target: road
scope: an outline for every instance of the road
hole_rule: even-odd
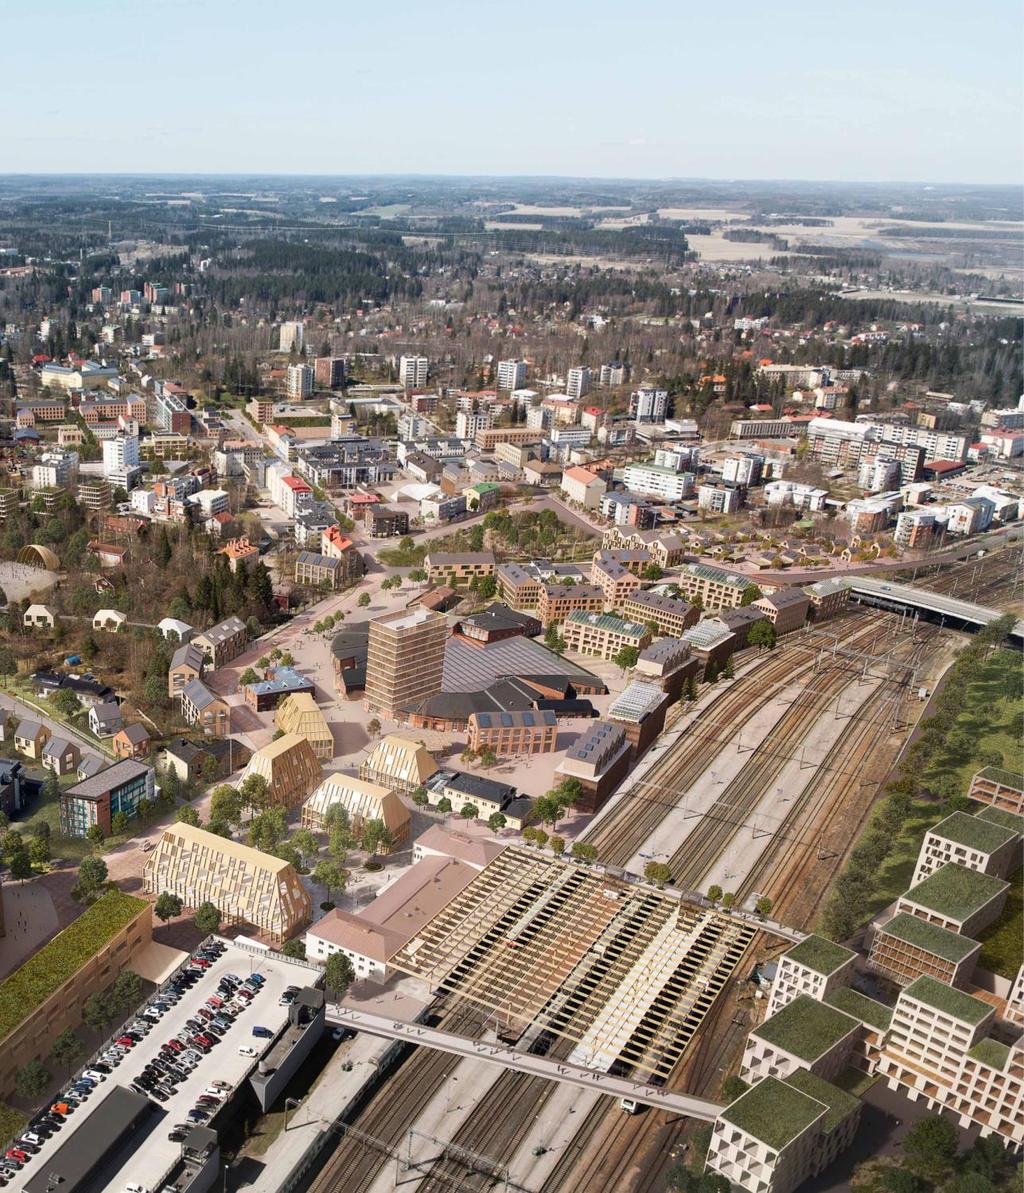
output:
[[[9,692],[0,692],[0,709],[13,713],[19,720],[28,719],[36,720],[48,728],[53,736],[71,740],[83,747],[83,756],[92,755],[99,757],[107,764],[113,761],[112,757],[105,753],[102,747],[95,739],[62,721],[53,718],[39,711],[37,707]]]

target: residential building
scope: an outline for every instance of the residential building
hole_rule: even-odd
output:
[[[948,816],[926,832],[921,845],[912,883],[916,885],[950,862],[999,878],[1005,878],[1019,866],[1022,821],[1012,828],[988,818],[984,812],[976,816],[958,811]]]
[[[205,667],[206,657],[201,649],[191,643],[187,643],[178,648],[172,656],[168,674],[168,698],[175,699],[189,683],[202,677]]]
[[[191,644],[205,655],[211,668],[215,670],[226,665],[243,652],[248,644],[248,633],[244,622],[236,616],[230,616],[209,629],[194,636]]]
[[[446,618],[421,606],[373,619],[370,624],[366,670],[365,702],[368,709],[393,717],[441,691],[445,644],[449,633]]]
[[[695,476],[688,472],[680,472],[675,469],[648,463],[635,463],[627,465],[623,471],[623,482],[627,490],[636,493],[648,494],[669,501],[679,501],[693,494],[695,487]]]
[[[166,892],[177,896],[190,909],[209,901],[220,911],[223,924],[244,923],[253,925],[273,943],[279,945],[308,924],[312,917],[312,903],[292,865],[276,857],[188,824],[178,823],[168,826],[146,862],[143,877],[144,891],[153,896]]]
[[[125,758],[140,760],[144,759],[149,751],[151,739],[149,732],[141,722],[136,722],[123,727],[114,736],[111,744],[116,758],[121,759]]]
[[[476,752],[489,748],[499,757],[548,753],[557,749],[558,724],[554,711],[473,712],[468,716],[468,746]]]
[[[359,777],[402,792],[411,793],[424,784],[438,769],[432,757],[421,743],[392,734],[380,739],[360,765]]]
[[[812,933],[802,941],[786,950],[779,959],[766,1015],[770,1018],[802,994],[822,1002],[836,988],[848,986],[853,976],[857,955],[855,951]]]
[[[495,812],[504,813],[516,800],[517,792],[513,785],[496,781],[477,775],[446,769],[437,772],[426,784],[428,800],[435,806],[443,798],[448,799],[456,815],[469,803],[476,808],[478,818],[485,821]]]
[[[425,558],[425,565],[428,572],[428,579],[431,584],[445,584],[454,588],[466,586],[485,577],[492,577],[495,572],[496,562],[493,552],[482,551],[459,553],[431,552]]]
[[[860,1030],[857,1020],[832,1006],[818,1001],[806,994],[798,994],[793,1000],[752,1030],[748,1037],[741,1064],[740,1077],[750,1085],[766,1077],[786,1078],[799,1069],[805,1069],[826,1080],[834,1079],[845,1069],[853,1042]]]
[[[361,834],[369,821],[380,821],[391,835],[391,849],[402,849],[409,844],[411,816],[398,794],[387,787],[352,776],[338,773],[329,776],[321,782],[302,806],[301,825],[315,832],[326,832],[326,818],[330,809],[338,804],[348,815],[354,834]]]
[[[93,705],[88,711],[88,721],[90,730],[98,737],[111,737],[121,728],[122,720],[120,707],[114,700]]]
[[[23,627],[28,628],[54,628],[57,615],[56,610],[51,607],[41,604],[30,604],[23,615]]]
[[[725,487],[709,484],[702,484],[697,488],[698,500],[698,508],[706,512],[728,514],[736,512],[740,507],[740,493],[738,489]]]
[[[610,660],[624,647],[633,647],[640,651],[650,644],[651,634],[645,625],[620,619],[611,615],[592,613],[577,610],[570,613],[563,623],[561,633],[569,650]]]
[[[246,537],[237,537],[229,540],[224,547],[220,548],[218,553],[223,555],[228,559],[229,567],[232,573],[237,572],[240,566],[244,568],[250,566],[259,560],[259,549]]]
[[[403,355],[400,359],[399,368],[399,382],[405,389],[418,389],[425,386],[427,381],[429,362],[426,356]]]
[[[632,620],[649,626],[654,623],[659,634],[679,637],[699,620],[699,609],[685,601],[651,592],[637,591],[625,598],[620,607],[624,616]]]
[[[368,536],[372,538],[395,537],[407,534],[409,529],[409,512],[391,507],[369,506],[365,511],[363,525]]]
[[[897,911],[916,915],[926,921],[973,938],[977,936],[1001,914],[1009,884],[1003,880],[954,863],[946,863],[921,882],[914,885],[897,900]]]
[[[664,423],[668,409],[668,390],[651,387],[641,387],[630,394],[629,416],[638,423]]]
[[[614,387],[625,384],[629,381],[631,368],[628,362],[615,360],[601,366],[599,377],[599,384],[603,387]]]
[[[121,812],[132,818],[136,816],[140,799],[152,801],[155,795],[154,769],[134,759],[124,759],[114,763],[97,774],[62,791],[59,806],[60,833],[68,837],[84,838],[89,828],[98,824],[106,836],[111,834],[111,819]]]
[[[518,426],[483,428],[477,431],[475,438],[476,446],[485,452],[493,452],[499,444],[508,443],[521,445],[538,443],[542,437],[536,430],[528,426]],[[465,451],[460,451],[459,457],[463,456]]]
[[[592,387],[592,370],[586,366],[578,366],[569,370],[567,375],[566,394],[571,398],[577,401],[590,392]]]
[[[762,491],[766,504],[770,507],[792,506],[798,509],[805,509],[815,512],[821,512],[825,507],[825,502],[828,496],[828,490],[809,485],[786,480],[772,480],[764,485]]]
[[[291,667],[277,666],[267,668],[264,672],[264,678],[244,685],[243,690],[245,703],[256,712],[263,712],[276,708],[279,702],[287,696],[299,693],[315,693],[315,684],[304,675]]]
[[[140,467],[139,436],[133,435],[119,434],[112,438],[104,440],[102,444],[103,462],[103,476],[115,484],[123,484],[123,479]]]
[[[560,488],[566,499],[589,509],[598,509],[608,485],[601,477],[585,468],[576,466],[564,470]]]
[[[302,551],[297,554],[294,576],[296,583],[313,587],[324,586],[334,590],[344,585],[346,569],[342,559],[335,557],[308,551]]]
[[[296,735],[308,741],[316,758],[323,762],[333,757],[335,752],[334,739],[323,713],[317,705],[312,691],[293,692],[278,701],[275,711],[275,727],[287,735]]]
[[[517,564],[501,564],[496,567],[499,594],[502,600],[511,607],[515,609],[535,608],[540,602],[543,582],[539,576]]]
[[[301,401],[311,396],[313,392],[314,372],[313,368],[305,364],[293,364],[288,366],[286,376],[286,390],[288,399]]]
[[[838,579],[825,579],[805,586],[804,591],[808,597],[813,612],[812,619],[816,622],[823,621],[844,611],[849,600],[849,586],[845,581]]]
[[[230,733],[230,709],[226,700],[214,692],[198,678],[187,682],[179,691],[182,718],[189,724],[196,726],[205,733],[217,737],[224,737]]]
[[[606,608],[612,610],[620,608],[623,603],[641,587],[641,581],[635,573],[613,558],[609,557],[610,553],[599,552],[592,561],[590,578],[592,585],[599,587],[602,591]]]
[[[968,793],[969,798],[1018,815],[1024,815],[1024,778],[1018,773],[991,766],[982,769],[973,776]]]
[[[279,331],[279,351],[284,352],[290,352],[294,349],[301,352],[304,346],[304,322],[300,320],[282,322]]]
[[[335,389],[344,385],[346,378],[346,362],[344,357],[323,356],[314,359],[314,382],[320,388]]]
[[[922,975],[929,975],[951,986],[963,988],[971,981],[981,947],[980,943],[903,911],[875,930],[870,947],[869,964],[873,970],[901,986],[907,986]]]
[[[750,486],[760,484],[765,463],[765,457],[752,453],[744,453],[738,456],[727,456],[723,462],[722,471],[722,479],[727,485]]]
[[[946,507],[948,533],[966,536],[983,532],[991,526],[995,509],[994,503],[985,497],[974,496],[959,502],[952,503]]]
[[[676,581],[686,597],[691,600],[697,598],[705,610],[714,610],[737,607],[743,604],[745,593],[756,585],[749,578],[704,564],[690,564],[683,567]]]
[[[458,438],[464,440],[473,440],[480,431],[488,430],[494,425],[496,418],[496,410],[490,406],[485,406],[474,410],[461,410],[457,411],[455,433]]]
[[[248,761],[240,782],[255,774],[266,780],[269,800],[274,805],[290,809],[302,804],[321,780],[321,767],[309,740],[296,733],[288,733],[256,750]]]
[[[810,599],[801,589],[793,587],[782,589],[753,601],[750,607],[761,611],[772,624],[778,637],[803,627],[806,623],[810,606]]]
[[[604,608],[604,591],[596,586],[578,583],[571,585],[555,583],[542,584],[537,609],[538,615],[545,628],[554,622],[564,622],[573,612],[590,613],[602,613]]]
[[[75,771],[81,759],[81,752],[77,744],[66,739],[54,736],[49,738],[42,747],[40,762],[43,768],[51,771],[59,776]]]
[[[518,359],[499,360],[497,371],[497,385],[499,389],[514,391],[523,387],[527,376],[527,361]]]
[[[192,416],[184,397],[177,393],[164,391],[154,397],[154,410],[157,424],[167,432],[188,436],[192,428]]]

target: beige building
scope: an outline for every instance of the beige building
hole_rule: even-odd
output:
[[[490,747],[498,757],[547,753],[557,749],[558,724],[555,713],[549,710],[471,712],[467,722],[469,748],[477,752]]]
[[[310,922],[313,909],[310,898],[292,865],[273,856],[184,823],[169,825],[144,866],[144,891],[153,896],[166,891],[179,897],[185,906],[195,908],[206,901],[213,904],[221,914],[223,923],[248,923],[256,927],[274,943],[281,943]]]
[[[646,626],[638,623],[626,621],[610,615],[576,611],[570,614],[562,626],[561,634],[569,650],[610,660],[624,647],[635,647],[639,652],[651,643],[651,634]]]
[[[251,775],[259,775],[266,780],[270,802],[288,809],[302,804],[321,780],[321,768],[310,741],[296,733],[287,733],[255,751],[243,772],[240,783]]]
[[[850,1050],[859,1031],[858,1021],[835,1007],[818,1001],[806,994],[799,995],[753,1030],[748,1037],[741,1064],[740,1077],[751,1085],[766,1077],[786,1078],[799,1069],[806,1069],[826,1080],[834,1080],[846,1067]]]
[[[799,588],[784,588],[773,594],[759,598],[752,603],[752,607],[761,610],[773,626],[777,635],[782,635],[799,629],[806,623],[810,604],[808,596]]]
[[[964,988],[972,978],[981,946],[979,942],[903,911],[875,930],[870,947],[869,964],[872,969],[901,986],[908,985],[921,976],[931,976],[951,986]]]
[[[517,564],[501,564],[497,569],[498,588],[501,599],[512,608],[518,610],[536,608],[540,603],[543,584],[540,578]]]
[[[600,508],[601,500],[607,489],[607,484],[601,477],[585,468],[577,466],[564,469],[560,489],[566,499],[589,509]]]
[[[233,616],[225,619],[213,627],[193,636],[192,643],[210,660],[209,665],[214,669],[222,667],[243,652],[248,642],[248,634],[245,624],[237,617]]]
[[[290,694],[280,701],[275,711],[275,726],[286,735],[295,735],[305,738],[309,743],[316,758],[323,762],[333,757],[335,750],[333,736],[324,716],[311,693],[303,692]]]
[[[348,813],[353,829],[358,835],[368,820],[380,820],[391,834],[394,847],[402,849],[409,841],[411,816],[398,794],[386,787],[360,778],[339,773],[330,775],[321,783],[303,805],[301,820],[302,826],[316,832],[324,831],[325,818],[330,808],[339,804]]]
[[[380,739],[360,765],[359,777],[401,792],[411,793],[424,784],[438,769],[432,757],[422,743],[395,735],[389,735]]]
[[[1018,816],[1024,815],[1024,778],[1019,774],[996,767],[985,767],[974,775],[968,793],[969,798],[1012,813]]]
[[[179,646],[172,656],[168,674],[168,697],[172,700],[179,695],[188,684],[202,677],[205,667],[205,656],[201,649],[190,644]]]
[[[897,902],[897,912],[907,912],[928,922],[974,938],[999,916],[1005,904],[1009,884],[1005,881],[954,863],[947,863],[903,894]]]
[[[596,557],[591,566],[591,584],[600,588],[604,597],[605,607],[609,609],[618,609],[641,588],[641,581],[636,575],[621,563],[613,559]]]
[[[689,601],[698,599],[705,610],[713,611],[740,606],[747,590],[756,587],[752,581],[746,577],[704,564],[689,564],[682,568],[677,580],[680,589]]]
[[[769,1018],[802,994],[821,1001],[835,988],[848,985],[852,977],[857,954],[852,950],[813,933],[783,953],[779,960],[767,1010]]]
[[[431,584],[444,584],[454,588],[468,586],[472,581],[494,575],[496,563],[492,552],[447,553],[433,552],[426,556],[425,563],[428,573],[428,579]]]
[[[647,625],[652,623],[656,625],[659,633],[674,637],[679,637],[699,620],[699,611],[696,607],[678,599],[648,592],[638,591],[625,599],[620,606],[622,613],[626,618]]]
[[[1004,878],[1020,864],[1021,822],[1014,827],[991,818],[991,813],[1012,822],[1010,814],[989,808],[976,817],[958,810],[927,831],[921,845],[912,883],[918,884],[946,864],[952,862],[978,872]]]
[[[416,707],[425,699],[440,692],[446,642],[450,631],[445,617],[421,606],[374,619],[370,622],[366,669],[365,704],[368,709],[389,716],[399,715],[406,709]]]
[[[603,590],[593,585],[579,584],[542,584],[537,609],[538,616],[545,628],[555,622],[565,621],[573,612],[594,613],[601,613],[604,608],[605,599]]]

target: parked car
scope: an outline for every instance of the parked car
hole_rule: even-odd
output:
[[[239,1046],[238,1051],[241,1055],[249,1057],[255,1057],[258,1055],[256,1050],[249,1046]]]

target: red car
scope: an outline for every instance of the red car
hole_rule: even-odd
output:
[[[207,1006],[215,1008],[220,1008],[223,1004],[223,1000],[215,995],[211,995],[206,1001]]]
[[[166,1046],[171,1048],[172,1051],[177,1052],[183,1051],[185,1046],[182,1042],[176,1039],[172,1039],[167,1042]]]
[[[16,1159],[23,1164],[28,1162],[29,1158],[29,1154],[21,1149],[12,1147],[6,1151],[7,1158],[12,1158]]]
[[[123,1036],[114,1041],[119,1045],[130,1048],[135,1046],[136,1041],[128,1036]]]
[[[208,1048],[213,1046],[214,1042],[209,1036],[202,1033],[198,1033],[193,1037],[197,1041]]]
[[[209,968],[211,963],[207,960],[202,958],[194,957],[191,960],[191,964],[199,966],[204,969]]]

